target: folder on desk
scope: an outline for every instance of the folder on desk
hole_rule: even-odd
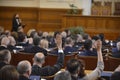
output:
[[[110,77],[112,74],[112,72],[102,72],[101,76],[103,76]]]
[[[30,76],[30,80],[41,80],[40,77],[41,76],[32,76],[34,75]]]

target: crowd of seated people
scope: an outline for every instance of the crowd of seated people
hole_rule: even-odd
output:
[[[58,31],[54,32],[43,32],[39,31],[38,33],[35,29],[30,29],[26,35],[24,32],[24,31],[23,27],[18,27],[18,31],[16,32],[11,32],[8,30],[4,31],[4,29],[2,28],[0,28],[1,29],[0,36],[0,50],[7,49],[11,51],[20,51],[28,53],[34,53],[34,54],[38,52],[42,52],[46,55],[48,54],[46,53],[58,54],[56,46],[56,42],[55,39],[57,34],[61,34],[62,36],[62,46],[64,51],[66,55],[70,54],[74,52],[79,52],[81,56],[97,56],[96,49],[95,50],[94,45],[96,41],[96,40],[101,39],[103,47],[102,51],[103,50],[104,52],[104,46],[108,46],[113,47],[113,48],[109,50],[112,51],[113,54],[119,52],[119,49],[117,47],[118,45],[116,44],[120,41],[119,40],[118,38],[117,41],[114,41],[114,47],[111,44],[111,39],[110,41],[106,41],[104,35],[102,33],[92,37],[92,38],[87,34],[86,33],[81,35],[82,34],[77,34],[73,36],[70,32],[71,31],[67,29],[61,32]]]
[[[31,63],[29,61],[25,60],[19,62],[17,66],[17,70],[12,66],[11,68],[11,64],[9,64],[11,60],[11,52],[8,50],[4,50],[0,51],[0,80],[30,80],[30,76],[49,76],[53,75],[59,71],[62,67],[64,62],[64,53],[62,49],[62,39],[61,35],[57,35],[55,41],[56,39],[56,44],[58,48],[58,58],[55,65],[53,66],[43,66],[45,67],[41,66],[45,63],[45,56],[44,54],[40,52],[35,54],[34,58],[33,59],[33,66],[31,66]],[[6,78],[7,75],[10,78]],[[6,72],[10,71],[9,73]],[[7,70],[10,69],[12,70]],[[9,76],[12,75],[11,77]],[[5,72],[3,72],[4,70]],[[33,80],[35,80],[34,78]],[[10,66],[7,66],[8,65]],[[13,71],[15,72],[12,72]]]
[[[30,30],[28,34],[25,34],[23,29],[21,26],[19,29],[18,27],[18,32],[11,32],[8,30],[4,31],[3,28],[0,28],[0,67],[1,71],[3,68],[4,71],[4,66],[10,65],[11,56],[10,50],[11,52],[15,51],[19,51],[31,54],[32,53],[34,53],[33,64],[29,64],[31,63],[28,61],[20,61],[22,62],[18,63],[17,70],[19,73],[15,73],[20,75],[19,80],[23,80],[24,76],[26,78],[25,80],[29,80],[29,78],[32,74],[33,77],[34,75],[39,76],[48,76],[53,75],[61,69],[63,65],[64,61],[64,55],[72,54],[74,52],[79,52],[79,55],[82,56],[98,56],[98,64],[96,68],[92,74],[86,75],[84,72],[84,65],[81,64],[83,63],[79,61],[75,59],[74,59],[68,62],[66,70],[71,73],[71,79],[73,80],[77,80],[78,78],[82,80],[83,79],[90,80],[94,80],[98,77],[99,77],[101,73],[103,70],[104,64],[103,66],[103,61],[101,57],[101,52],[103,46],[107,45],[111,46],[111,44],[105,41],[104,36],[103,34],[101,37],[101,34],[93,37],[92,39],[88,34],[80,35],[82,34],[76,34],[75,37],[77,38],[73,39],[73,38],[71,35],[69,30],[66,30],[62,32],[53,32],[52,35],[47,32],[42,32],[38,33],[35,29]],[[47,66],[43,67],[43,65],[45,62],[45,55],[46,57],[48,53],[55,54],[59,55],[55,65],[53,66]],[[120,46],[120,41],[116,41],[116,49],[115,54],[113,51],[112,56],[118,58],[119,58]],[[100,40],[99,42],[100,38],[102,42],[102,46],[100,46]],[[73,63],[72,62],[77,64],[75,66],[71,64]],[[72,68],[72,66],[75,67],[75,72]],[[1,72],[0,75],[3,75],[2,70]],[[79,73],[82,72],[84,73]],[[96,46],[97,44],[97,48]],[[10,67],[12,66],[8,66]],[[23,73],[22,71],[23,69]],[[20,79],[21,78],[23,79]]]

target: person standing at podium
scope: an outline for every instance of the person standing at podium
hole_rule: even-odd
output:
[[[19,18],[19,14],[15,14],[13,17],[12,24],[12,33],[13,31],[17,32],[19,26],[22,26],[21,19]]]

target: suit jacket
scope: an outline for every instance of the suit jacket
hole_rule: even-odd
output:
[[[119,51],[115,53],[112,53],[112,57],[119,58],[120,58],[120,51]]]
[[[78,50],[73,47],[67,46],[65,46],[64,51],[65,54],[69,54],[73,52],[76,52]]]
[[[92,50],[86,50],[80,53],[81,56],[97,56],[97,51],[96,50],[90,51]]]
[[[19,19],[20,18],[13,18],[12,23],[12,31],[16,31],[17,33],[18,28],[21,24],[20,22],[18,25]],[[17,21],[18,21],[18,22],[17,23]]]
[[[0,51],[3,50],[8,49],[6,47],[2,46],[0,46]]]
[[[3,66],[7,65],[9,65],[4,62],[0,62],[0,70]]]
[[[43,53],[46,57],[47,53],[47,50],[44,49],[38,46],[30,46],[32,47],[27,47],[22,51],[28,53],[32,53],[43,52]]]
[[[58,57],[57,62],[54,66],[50,66],[40,67],[37,65],[33,65],[32,68],[32,74],[31,75],[44,76],[49,76],[53,75],[61,69],[63,65],[64,61],[64,54],[63,53],[59,53]]]
[[[26,77],[22,75],[20,75],[19,78],[19,80],[31,80]]]

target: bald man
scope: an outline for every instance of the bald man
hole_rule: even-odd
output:
[[[58,58],[56,64],[53,66],[46,66],[42,67],[42,66],[45,62],[45,57],[43,53],[36,53],[33,59],[32,73],[32,75],[43,76],[49,76],[53,75],[61,69],[63,65],[64,61],[64,54],[62,48],[62,38],[60,34],[58,34],[56,38],[56,42],[58,49]]]
[[[17,69],[20,75],[19,78],[19,80],[30,80],[29,77],[31,73],[31,65],[29,61],[25,60],[21,61],[20,61],[17,66]]]

